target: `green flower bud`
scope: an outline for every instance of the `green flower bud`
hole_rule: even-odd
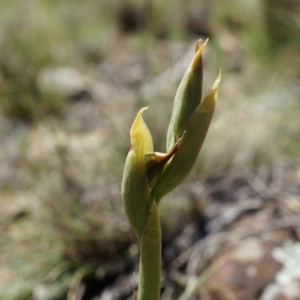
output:
[[[181,82],[176,93],[170,122],[167,135],[167,151],[173,146],[175,140],[177,140],[180,132],[182,132],[183,127],[191,116],[200,103],[202,96],[203,67],[202,62],[202,58],[203,52],[209,40],[206,40],[202,46],[200,44],[201,40],[199,40],[196,45],[196,53]]]
[[[121,192],[125,211],[132,227],[138,239],[140,240],[147,219],[149,214],[152,202],[150,194],[150,189],[147,174],[147,169],[146,165],[145,154],[153,151],[153,147],[151,134],[142,118],[142,114],[148,108],[143,108],[138,113],[134,121],[130,132],[131,148],[126,159],[123,176]]]
[[[153,152],[153,146],[151,134],[142,117],[143,112],[148,108],[142,108],[137,115],[130,130],[131,148],[126,159],[123,176],[121,192],[125,211],[132,227],[139,241],[140,240],[147,220],[150,213],[150,209],[153,201],[150,195],[150,189],[156,181],[168,160],[172,158],[172,157],[179,147],[181,140],[180,138],[168,153],[163,153]]]
[[[206,96],[201,101],[202,85],[202,54],[207,42],[201,47],[197,44],[195,57],[183,78],[176,95],[170,124],[167,137],[167,150],[179,137],[183,137],[180,146],[170,161],[166,164],[164,169],[151,191],[151,196],[158,202],[165,195],[180,185],[189,174],[196,160],[204,141],[213,116],[218,93],[218,88],[221,78],[221,73],[220,73],[213,86]]]

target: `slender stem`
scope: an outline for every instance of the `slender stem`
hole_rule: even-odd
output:
[[[160,279],[161,257],[161,231],[157,203],[153,201],[150,214],[147,221],[145,228],[140,241],[140,256],[139,279],[138,300],[159,300],[160,296]]]

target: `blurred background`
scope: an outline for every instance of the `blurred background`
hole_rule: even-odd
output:
[[[62,300],[133,299],[138,261],[138,249],[121,204],[120,189],[124,162],[130,146],[129,129],[138,110],[145,106],[151,107],[145,114],[157,151],[164,151],[165,137],[176,89],[193,56],[196,40],[210,38],[204,56],[204,89],[208,90],[221,68],[223,73],[216,113],[197,164],[186,183],[166,197],[161,206],[163,241],[163,266],[162,299],[263,299],[299,299],[300,247],[298,233],[300,226],[300,131],[300,3],[296,0],[230,0],[226,1],[192,0],[181,1],[135,0],[68,1],[56,0],[0,0],[0,298],[6,300]]]

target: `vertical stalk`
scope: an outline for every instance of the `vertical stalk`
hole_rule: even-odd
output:
[[[161,231],[158,210],[157,203],[153,201],[150,214],[147,221],[144,231],[140,240],[140,256],[139,279],[138,300],[159,300],[160,296],[160,279],[161,257]]]

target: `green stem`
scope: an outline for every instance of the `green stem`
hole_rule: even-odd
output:
[[[157,203],[153,201],[150,214],[147,221],[145,228],[140,241],[140,256],[139,279],[138,300],[158,300],[160,297],[160,279],[161,257],[161,231]]]

